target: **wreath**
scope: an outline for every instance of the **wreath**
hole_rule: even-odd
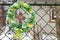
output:
[[[10,7],[7,12],[6,21],[7,19],[8,25],[11,25],[9,26],[13,28],[11,29],[17,30],[21,30],[23,32],[27,32],[28,31],[33,27],[35,23],[36,17],[35,13],[36,13],[28,3],[21,2],[17,2],[12,5]],[[25,12],[26,10],[26,14],[27,13],[29,17],[26,22],[22,23],[22,26],[20,26],[21,28],[18,27],[19,23],[17,21],[15,17],[15,12],[20,8],[22,8]]]

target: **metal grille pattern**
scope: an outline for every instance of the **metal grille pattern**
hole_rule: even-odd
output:
[[[36,23],[35,26],[31,30],[25,34],[23,33],[24,36],[23,36],[23,38],[22,38],[23,40],[57,40],[57,35],[56,35],[56,26],[55,26],[55,6],[39,6],[39,5],[37,5],[37,4],[55,4],[60,2],[56,2],[56,0],[53,0],[51,1],[51,0],[38,0],[38,1],[35,0],[35,1],[34,0],[28,1],[28,0],[26,1],[26,0],[21,0],[30,3],[30,4],[36,4],[36,5],[34,5],[34,6],[32,5],[32,7],[36,11]],[[14,40],[13,35],[14,34],[14,31],[12,30],[11,29],[10,30],[6,32],[6,30],[8,30],[9,28],[8,28],[8,25],[5,24],[4,27],[0,26],[0,40]],[[27,14],[25,14],[25,12],[23,11],[24,14],[26,18],[27,17]],[[17,0],[17,1],[20,1],[20,0]],[[4,15],[7,15],[3,13]],[[5,20],[5,19],[2,19],[2,20]],[[6,8],[8,9],[7,7],[5,7]],[[3,5],[4,7],[5,5]],[[9,6],[9,5],[6,5]],[[42,1],[40,2],[40,1]],[[6,28],[4,29],[4,28]],[[5,11],[6,12],[6,11]],[[2,17],[1,17],[2,18]],[[5,30],[5,31],[4,31]]]
[[[56,27],[55,27],[54,19],[51,18],[52,16],[51,12],[49,11],[54,8],[54,6],[32,6],[33,8],[36,11],[36,23],[35,25],[34,28],[31,29],[32,30],[26,33],[26,34],[23,33],[24,36],[23,36],[23,38],[22,38],[23,40],[57,40],[57,37],[56,37]],[[4,30],[2,30],[2,27],[0,28],[0,31],[2,31],[2,33],[0,37],[1,38],[1,40],[7,39],[6,40],[13,40],[13,34],[15,34],[13,33],[13,30],[11,30],[7,32],[5,34],[3,33]],[[52,22],[51,20],[53,20]],[[24,12],[24,13],[26,13]],[[25,14],[24,15],[25,15]],[[51,19],[51,20],[50,19]]]
[[[50,7],[52,6],[39,6],[39,9],[37,5],[38,10],[37,8],[36,11],[37,9],[37,20],[38,18],[37,23],[37,28],[40,28],[39,31],[37,30],[38,31],[37,34],[42,35],[41,37],[43,38],[41,40],[56,40],[56,34],[55,23],[53,23],[49,22],[49,15],[51,18],[51,13],[49,13],[49,12],[51,8]],[[54,35],[55,38],[53,38]],[[53,33],[53,31],[54,31],[54,32]],[[52,36],[51,37],[51,35],[52,35]],[[39,36],[39,38],[40,38],[40,37]],[[49,39],[49,38],[50,38],[51,39]]]

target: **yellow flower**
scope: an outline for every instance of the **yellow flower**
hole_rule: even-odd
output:
[[[28,25],[26,26],[32,27],[33,26],[32,23],[28,23]]]
[[[20,5],[23,6],[24,6],[24,2],[21,2]]]
[[[11,11],[14,11],[14,8],[10,8]]]
[[[31,9],[29,11],[31,14],[33,10]]]
[[[13,23],[14,22],[13,19],[10,19],[10,22]]]

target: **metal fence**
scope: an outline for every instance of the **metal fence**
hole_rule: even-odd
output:
[[[35,26],[31,29],[32,30],[26,33],[23,33],[23,38],[22,38],[23,40],[57,40],[57,35],[56,34],[55,18],[56,18],[56,14],[55,13],[57,12],[55,11],[55,6],[49,6],[47,5],[48,6],[38,5],[36,4],[36,5],[33,4],[32,7],[36,11],[36,23]],[[0,27],[0,40],[15,40],[13,39],[13,35],[14,33],[13,30],[9,30],[8,32],[6,32],[9,28],[8,28],[8,25],[5,24],[3,27]],[[27,14],[25,14],[25,12],[23,10],[24,16],[26,16],[27,17]],[[5,14],[3,13],[3,15],[6,15],[6,13]],[[2,5],[2,6],[6,6],[6,5]],[[5,20],[5,19],[2,19],[2,20]],[[4,7],[7,8],[7,7]],[[3,29],[5,29],[3,30]],[[4,31],[4,30],[6,30]],[[8,6],[8,5],[7,6]],[[5,11],[6,12],[6,11]]]

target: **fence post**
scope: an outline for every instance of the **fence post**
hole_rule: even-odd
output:
[[[56,6],[56,30],[57,36],[57,40],[60,40],[60,6]]]

